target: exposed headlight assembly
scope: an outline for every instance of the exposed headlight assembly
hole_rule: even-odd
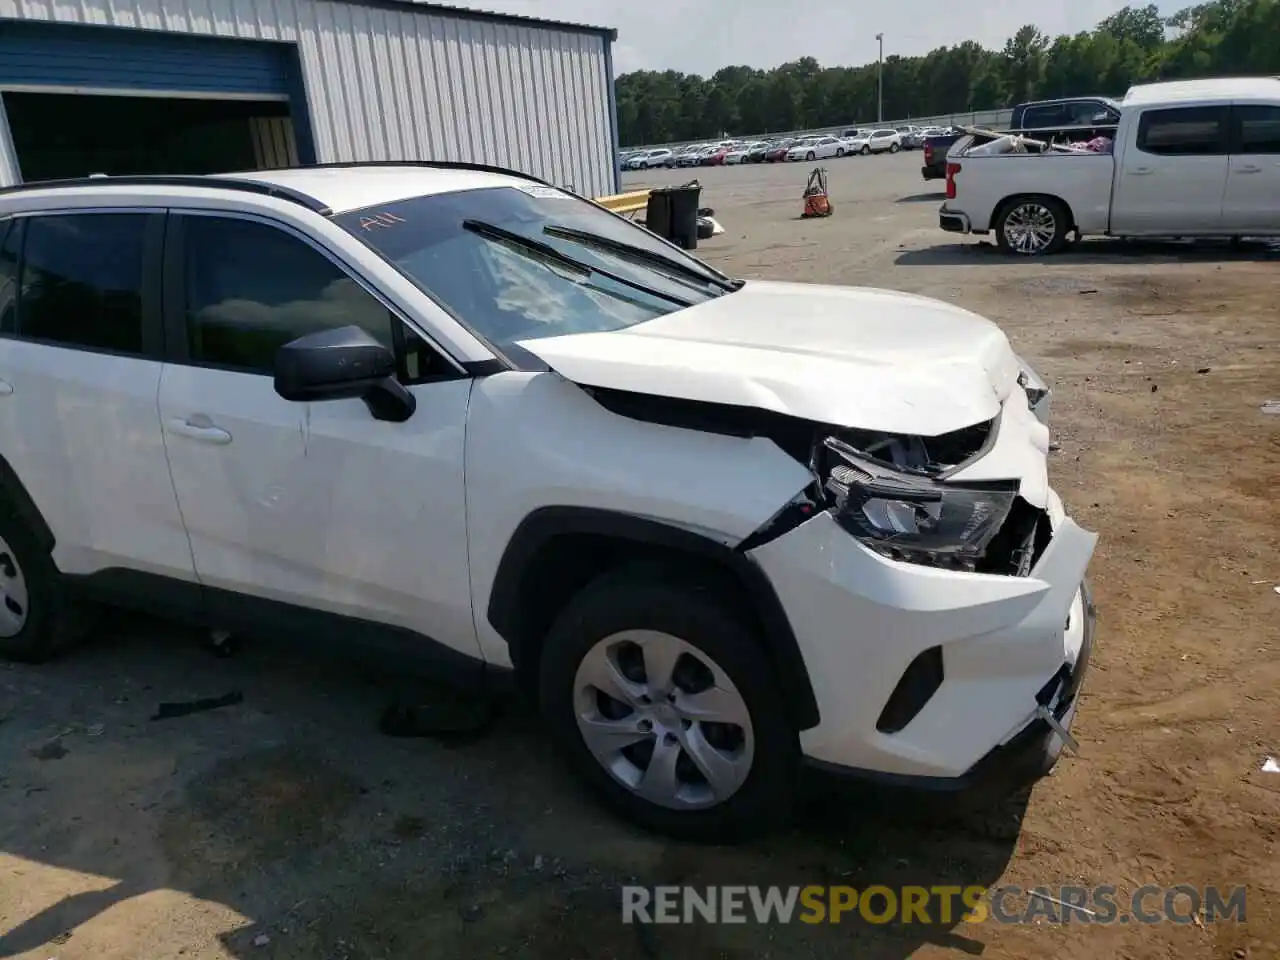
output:
[[[822,444],[833,455],[826,458],[831,463],[821,481],[836,520],[867,546],[892,559],[972,571],[1009,514],[1018,489],[1015,482],[957,484],[936,481],[930,477],[902,472],[888,464],[872,459],[836,437],[827,437]]]

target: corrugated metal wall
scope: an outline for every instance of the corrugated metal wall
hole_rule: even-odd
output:
[[[294,128],[288,117],[271,117],[269,118],[253,118],[249,120],[254,148],[255,159],[258,169],[265,170],[293,167],[299,164]]]
[[[315,0],[115,0],[0,0],[0,18],[93,24],[298,43],[317,157],[322,161],[441,159],[486,163],[517,168],[592,197],[612,193],[615,185],[611,63],[605,34],[459,16],[401,5],[365,5]]]

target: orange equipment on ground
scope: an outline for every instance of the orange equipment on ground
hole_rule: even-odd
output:
[[[833,211],[828,194],[826,170],[822,168],[815,168],[810,174],[807,186],[803,195],[804,205],[802,218],[826,217],[831,215]]]

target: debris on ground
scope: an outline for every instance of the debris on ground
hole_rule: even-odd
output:
[[[240,638],[223,628],[211,631],[205,645],[208,650],[215,656],[221,658],[228,658],[234,655],[240,648]]]
[[[60,737],[54,737],[28,751],[33,758],[42,761],[62,759],[70,751],[63,745]]]
[[[1199,374],[1206,374],[1211,372],[1211,368],[1206,366],[1206,367],[1197,368],[1196,373]]]
[[[387,736],[398,737],[473,738],[487,733],[497,716],[496,704],[489,698],[465,694],[460,691],[442,689],[434,693],[431,701],[412,704],[396,703],[387,707],[379,721],[379,731]]]
[[[87,726],[85,732],[90,737],[100,737],[105,731],[105,725],[101,723],[97,723]]]
[[[1272,757],[1267,757],[1261,767],[1261,772],[1268,773],[1280,773],[1280,763],[1277,763],[1276,759]]]
[[[157,711],[150,719],[157,720],[176,718],[238,704],[244,701],[243,694],[238,691],[233,691],[220,697],[200,699],[182,702],[167,702],[159,704]]]
[[[253,938],[252,943],[253,947],[263,947],[269,945],[271,941],[270,936],[264,933],[258,935]]]
[[[1265,414],[1280,414],[1280,400],[1270,400],[1263,403],[1260,409]]]

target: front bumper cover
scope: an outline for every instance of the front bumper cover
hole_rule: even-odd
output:
[[[804,755],[828,765],[904,778],[926,787],[931,780],[964,782],[997,746],[1006,751],[1035,737],[1022,731],[1032,725],[1050,680],[1087,664],[1085,630],[1094,630],[1082,587],[1097,538],[1063,516],[1029,576],[1019,577],[951,571],[889,560],[866,548],[825,512],[749,552],[771,582],[790,620],[818,702],[820,722],[799,734]],[[902,731],[878,731],[877,719],[909,664],[926,649],[942,648],[945,678]],[[1054,703],[1069,723],[1069,702]]]
[[[961,776],[941,777],[889,773],[855,768],[806,757],[804,763],[811,777],[891,790],[944,795],[966,794],[969,800],[995,800],[1014,793],[1048,774],[1057,762],[1065,745],[1061,737],[1045,719],[1037,717],[1005,743],[994,747]],[[1070,730],[1076,714],[1078,699],[1093,651],[1096,627],[1096,611],[1089,586],[1086,580],[1081,586],[1081,604],[1084,621],[1083,641],[1075,663],[1064,667],[1042,691],[1045,702],[1059,726]]]

